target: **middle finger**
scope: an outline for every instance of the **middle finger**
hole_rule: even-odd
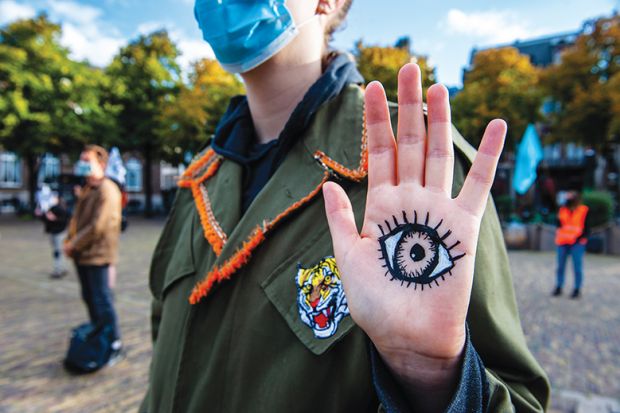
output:
[[[426,137],[423,109],[421,74],[419,66],[415,64],[407,64],[400,70],[398,80],[398,104],[399,109],[398,124],[398,139],[397,143],[398,151],[398,183],[411,182],[424,185],[424,176]]]

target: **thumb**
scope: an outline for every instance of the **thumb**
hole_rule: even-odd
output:
[[[350,200],[344,190],[338,184],[331,182],[326,182],[323,186],[323,192],[327,219],[332,239],[335,254],[337,259],[345,256],[347,251],[353,247],[359,237]]]

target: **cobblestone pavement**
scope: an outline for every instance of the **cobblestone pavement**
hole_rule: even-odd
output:
[[[87,376],[69,376],[63,369],[61,362],[67,348],[70,329],[87,320],[87,313],[81,299],[76,275],[72,267],[68,276],[60,280],[53,280],[48,277],[51,267],[51,248],[40,223],[8,221],[4,217],[0,223],[0,366],[0,413],[59,412],[123,412],[136,411],[146,388],[148,365],[150,358],[150,327],[149,323],[150,297],[147,286],[147,273],[149,261],[162,225],[162,221],[144,221],[132,222],[126,234],[122,236],[115,304],[119,318],[121,331],[128,356],[115,366]]]
[[[586,394],[595,394],[620,399],[620,258],[610,256],[586,255],[584,268],[585,278],[582,297],[576,301],[568,298],[572,288],[572,265],[567,267],[567,275],[564,295],[556,298],[549,296],[555,285],[555,257],[553,253],[513,252],[509,253],[523,327],[530,347],[549,375],[554,389],[571,390]]]
[[[148,263],[163,222],[134,220],[122,238],[116,301],[127,357],[117,365],[86,376],[69,376],[62,368],[61,361],[67,346],[70,328],[84,321],[87,316],[79,295],[79,287],[73,271],[62,280],[52,280],[47,276],[51,266],[49,242],[39,223],[0,218],[0,413],[57,412],[117,412],[136,411],[145,390],[150,356],[149,293],[147,287],[147,273]],[[584,296],[579,300],[571,300],[566,296],[552,299],[554,257],[551,253],[511,252],[511,261],[523,325],[531,348],[550,376],[555,389],[620,398],[620,259],[616,257],[587,256]],[[555,401],[558,411],[562,411],[560,401]]]

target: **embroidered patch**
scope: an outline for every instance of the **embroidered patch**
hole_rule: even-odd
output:
[[[305,269],[299,263],[296,279],[298,295],[297,299],[299,312],[302,322],[312,329],[315,337],[322,339],[332,337],[337,330],[339,322],[346,316],[350,315],[340,276],[334,257],[324,257],[316,266]]]

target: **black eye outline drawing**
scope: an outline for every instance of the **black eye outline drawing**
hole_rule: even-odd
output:
[[[434,227],[429,226],[429,213],[427,212],[424,223],[418,223],[417,211],[414,211],[414,222],[410,223],[404,210],[403,213],[403,223],[399,223],[397,218],[393,216],[394,229],[386,219],[387,232],[379,225],[382,235],[379,239],[381,258],[384,262],[383,267],[387,269],[385,276],[391,275],[391,280],[400,280],[403,286],[406,282],[408,287],[413,283],[416,290],[419,284],[422,290],[427,286],[432,289],[432,283],[439,285],[438,279],[445,280],[446,273],[452,275],[451,271],[454,267],[457,260],[463,258],[466,254],[452,256],[450,251],[461,242],[459,240],[449,247],[443,242],[453,233],[448,229],[443,236],[439,235],[438,230],[443,223],[443,219]]]

